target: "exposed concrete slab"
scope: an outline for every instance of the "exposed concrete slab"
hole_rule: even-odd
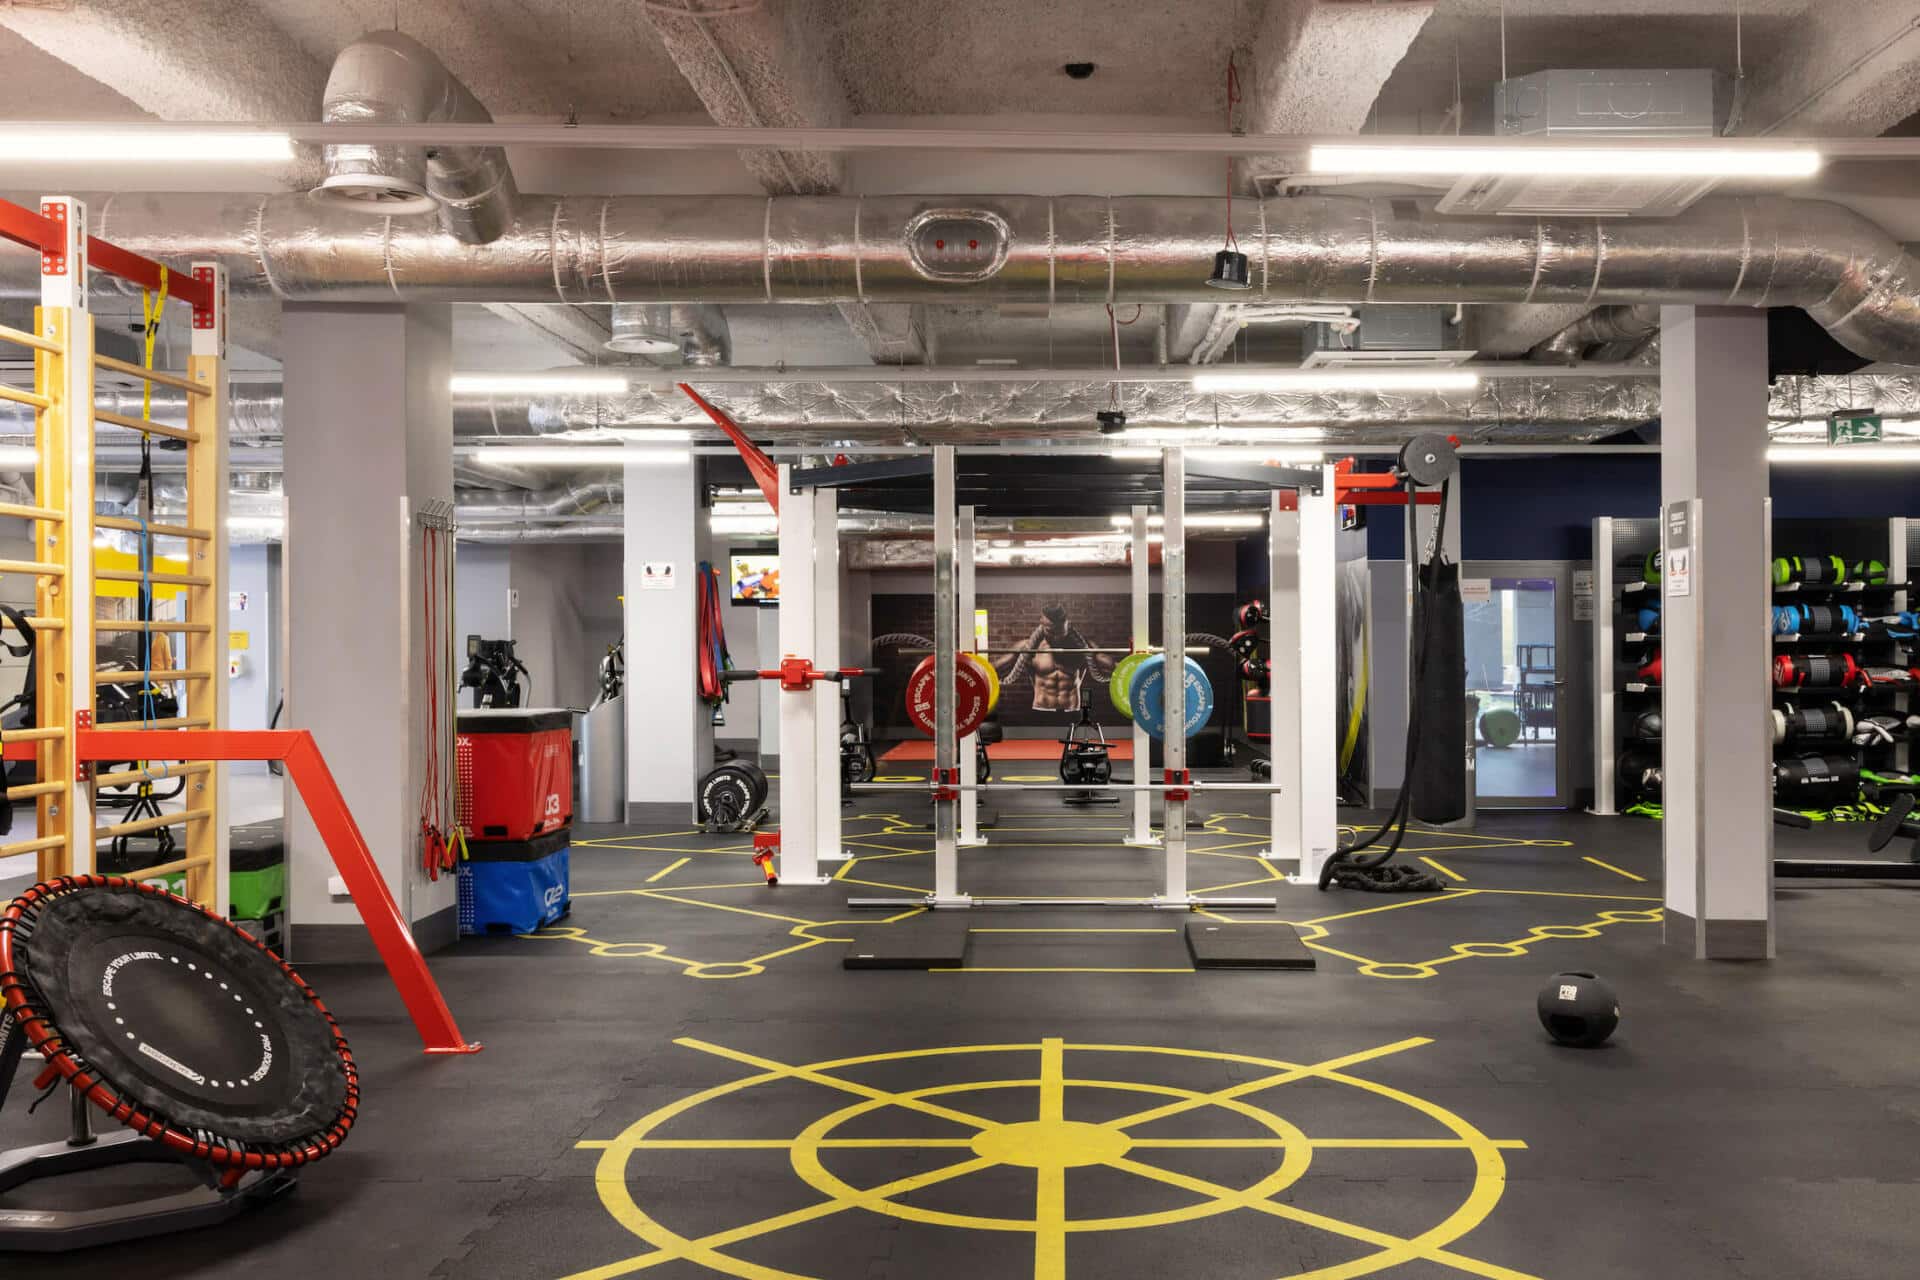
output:
[[[1876,136],[1920,110],[1920,0],[1828,0],[1820,6],[1817,21],[1809,18],[1775,61],[1748,74],[1751,87],[1740,124],[1739,133],[1811,136]]]

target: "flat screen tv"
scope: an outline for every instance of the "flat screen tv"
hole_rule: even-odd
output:
[[[779,559],[777,553],[769,550],[735,548],[728,552],[729,599],[736,605],[768,607],[777,605],[779,600]]]

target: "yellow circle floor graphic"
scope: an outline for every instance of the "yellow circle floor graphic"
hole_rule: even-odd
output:
[[[1351,1068],[1432,1043],[1416,1037],[1312,1063],[1167,1047],[1070,1043],[1060,1039],[879,1053],[797,1065],[691,1038],[675,1044],[750,1068],[750,1074],[692,1094],[646,1115],[617,1136],[578,1144],[600,1152],[595,1185],[606,1210],[648,1248],[567,1278],[609,1280],[680,1260],[744,1280],[839,1280],[851,1255],[839,1251],[803,1273],[750,1260],[753,1240],[845,1215],[874,1215],[943,1229],[1031,1234],[1034,1280],[1065,1278],[1070,1235],[1167,1227],[1235,1213],[1263,1214],[1329,1237],[1324,1250],[1349,1256],[1304,1270],[1246,1280],[1342,1280],[1424,1262],[1495,1280],[1535,1280],[1528,1274],[1479,1259],[1452,1248],[1491,1214],[1505,1189],[1505,1150],[1524,1149],[1524,1142],[1494,1139],[1436,1103],[1351,1073]],[[1394,1232],[1315,1210],[1313,1185],[1284,1199],[1318,1157],[1336,1161],[1341,1151],[1456,1153],[1461,1164],[1433,1185],[1465,1193],[1437,1223],[1417,1233]],[[638,1203],[632,1188],[683,1168],[689,1152],[763,1152],[785,1161],[805,1187],[799,1208],[704,1235],[679,1232]],[[823,1112],[792,1138],[703,1135],[703,1106],[739,1125],[743,1113],[785,1114],[768,1090],[798,1084],[852,1100]],[[1070,1216],[1069,1185],[1079,1171],[1127,1175],[1164,1199],[1164,1207],[1113,1216]],[[1032,1195],[999,1217],[979,1214],[980,1196],[942,1202],[934,1188],[961,1189],[968,1178],[1008,1169],[1031,1171]],[[1365,1132],[1311,1134],[1284,1114],[1287,1085],[1302,1081],[1346,1086],[1355,1093],[1317,1088],[1297,1100],[1323,1117],[1347,1107]],[[858,1185],[846,1163],[862,1151],[913,1159],[931,1168],[871,1185]],[[1262,1159],[1267,1171],[1243,1186],[1194,1171],[1210,1152]],[[904,1075],[940,1082],[890,1090],[877,1083]],[[1123,1098],[1124,1113],[1083,1120],[1095,1098],[1110,1109]],[[1399,1124],[1415,1136],[1380,1134]],[[1238,1082],[1211,1088],[1221,1075]]]

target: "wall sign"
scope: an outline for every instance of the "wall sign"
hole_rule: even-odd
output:
[[[1459,584],[1462,603],[1485,603],[1491,601],[1491,578],[1461,578]]]
[[[1688,499],[1669,504],[1665,512],[1664,529],[1665,544],[1662,561],[1662,575],[1665,595],[1670,598],[1690,597],[1691,593],[1691,528],[1692,500]]]
[[[1592,596],[1595,592],[1595,572],[1591,569],[1574,569],[1572,573],[1571,585],[1574,596]]]
[[[646,590],[673,590],[675,583],[675,570],[673,562],[644,562],[642,569],[641,589]]]

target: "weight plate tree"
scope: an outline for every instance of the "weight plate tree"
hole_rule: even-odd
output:
[[[112,1163],[170,1156],[206,1172],[205,1181],[230,1203],[248,1196],[247,1175],[288,1171],[327,1156],[344,1141],[357,1116],[359,1091],[354,1057],[331,1014],[292,968],[229,922],[158,888],[109,877],[68,877],[29,889],[0,915],[0,1100],[25,1049],[37,1049],[46,1061],[36,1087],[64,1084],[145,1141],[144,1151],[122,1150]],[[0,1158],[0,1191],[54,1171],[41,1161]],[[0,1228],[0,1247],[37,1248],[34,1224],[11,1222]]]

